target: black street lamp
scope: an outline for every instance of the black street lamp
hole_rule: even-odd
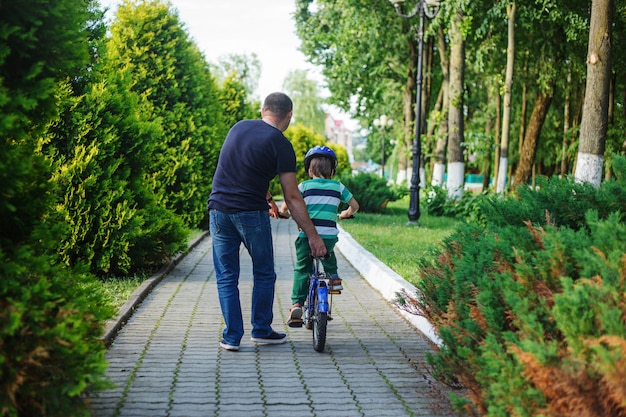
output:
[[[419,13],[418,46],[418,57],[416,81],[415,127],[415,136],[413,146],[413,164],[410,189],[410,202],[408,211],[409,225],[418,225],[418,221],[420,216],[419,199],[420,179],[421,141],[421,119],[423,64],[424,17],[433,18],[439,10],[440,1],[434,0],[420,0],[415,6],[412,12],[408,14],[403,13],[402,5],[405,0],[389,0],[394,7],[398,15],[405,18],[412,18]]]

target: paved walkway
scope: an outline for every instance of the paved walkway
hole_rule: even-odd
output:
[[[274,314],[274,329],[288,333],[288,342],[281,345],[255,345],[250,339],[251,261],[244,248],[242,254],[242,273],[240,287],[246,332],[239,352],[227,352],[218,347],[223,326],[217,295],[212,259],[210,237],[203,238],[154,288],[136,309],[116,336],[107,354],[109,365],[108,376],[117,386],[92,399],[93,416],[198,417],[367,416],[454,416],[447,399],[449,390],[429,375],[425,355],[431,348],[431,342],[404,318],[365,280],[340,252],[337,257],[345,291],[333,298],[333,321],[329,323],[325,353],[313,351],[311,331],[304,328],[291,329],[286,324],[290,300],[296,226],[292,220],[273,220],[277,280]]]

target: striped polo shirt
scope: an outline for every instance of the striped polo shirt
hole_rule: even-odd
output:
[[[347,203],[354,196],[341,182],[330,179],[317,178],[302,182],[298,186],[306,204],[309,215],[319,234],[322,238],[327,237],[333,237],[338,235],[339,231],[336,224],[338,209],[341,202]],[[303,232],[300,232],[300,236],[305,236]]]

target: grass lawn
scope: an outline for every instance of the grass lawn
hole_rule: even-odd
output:
[[[137,287],[138,288],[146,278],[145,276],[134,276],[130,277],[108,278],[102,281],[103,290],[109,297],[113,306],[118,311],[130,297]]]
[[[428,257],[430,252],[436,245],[453,232],[459,220],[443,217],[433,217],[422,212],[419,221],[419,226],[407,226],[408,219],[407,215],[409,203],[409,195],[401,200],[389,203],[384,214],[357,213],[354,219],[341,221],[340,224],[359,244],[408,281],[415,284],[419,277],[416,261],[423,256]]]

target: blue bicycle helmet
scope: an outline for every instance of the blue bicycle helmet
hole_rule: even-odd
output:
[[[311,159],[314,157],[325,157],[329,159],[333,162],[333,169],[336,169],[338,163],[337,158],[335,154],[329,147],[323,146],[315,146],[308,151],[305,156],[304,162],[305,168],[305,172],[308,172],[310,165]]]

